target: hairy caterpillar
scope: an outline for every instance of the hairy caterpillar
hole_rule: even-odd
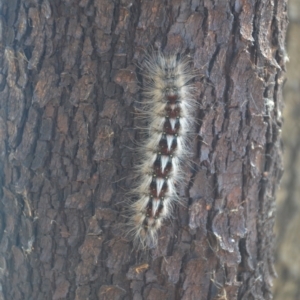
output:
[[[173,203],[180,201],[175,188],[184,178],[182,170],[182,163],[190,151],[189,147],[190,133],[194,123],[195,102],[193,98],[194,87],[190,82],[195,76],[189,65],[189,60],[175,55],[166,56],[159,52],[146,58],[144,65],[145,72],[144,77],[144,95],[142,113],[147,121],[147,137],[139,149],[140,162],[136,166],[138,180],[135,188],[132,192],[137,201],[133,202],[130,206],[130,232],[133,236],[135,244],[141,247],[155,247],[157,243],[158,231],[164,220],[172,214]]]

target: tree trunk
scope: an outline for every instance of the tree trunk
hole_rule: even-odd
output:
[[[1,54],[0,99],[1,103],[0,130],[1,195],[0,250],[0,299],[268,299],[272,298],[274,197],[281,173],[280,131],[282,120],[282,89],[285,61],[286,1],[191,1],[69,0],[65,1],[26,0],[1,2]],[[194,146],[195,168],[186,173],[191,182],[179,192],[186,205],[176,207],[173,220],[165,223],[160,233],[158,247],[147,252],[133,250],[131,241],[124,235],[121,227],[126,221],[125,194],[132,186],[132,167],[136,159],[134,153],[136,134],[134,130],[135,118],[133,113],[135,101],[141,99],[140,81],[143,75],[136,66],[152,47],[170,53],[188,54],[200,75],[195,81],[199,106],[197,131]]]

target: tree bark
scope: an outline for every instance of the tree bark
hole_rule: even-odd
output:
[[[271,287],[273,275],[273,234],[275,191],[282,172],[280,140],[283,77],[285,64],[286,1],[207,1],[174,1],[84,0],[50,1],[25,0],[1,2],[1,24],[0,129],[1,198],[0,247],[0,299],[260,299],[271,299]],[[195,81],[199,105],[198,126],[194,146],[195,168],[186,172],[191,182],[178,192],[187,205],[176,207],[173,220],[165,223],[161,231],[158,246],[148,252],[138,252],[132,249],[132,243],[123,233],[121,226],[126,222],[124,204],[125,194],[132,186],[131,172],[135,159],[134,103],[141,98],[140,82],[143,76],[137,67],[151,47],[170,53],[188,53],[200,75]]]

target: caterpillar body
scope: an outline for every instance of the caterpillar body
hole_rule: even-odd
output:
[[[140,162],[136,165],[137,181],[136,186],[132,192],[136,201],[130,205],[130,231],[133,236],[135,244],[142,248],[148,247],[152,248],[157,245],[158,231],[162,225],[164,220],[171,216],[173,209],[173,204],[180,201],[175,188],[184,178],[182,164],[190,152],[189,145],[191,129],[194,125],[195,102],[193,95],[194,87],[190,82],[195,76],[190,67],[190,61],[186,58],[179,57],[175,55],[165,56],[160,52],[146,58],[144,65],[145,72],[144,77],[144,95],[142,113],[147,121],[147,137],[139,149]]]

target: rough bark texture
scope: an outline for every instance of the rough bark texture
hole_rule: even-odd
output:
[[[31,0],[17,1],[13,0],[1,3],[1,14],[0,139],[1,184],[0,221],[0,299],[250,299],[270,299],[273,270],[273,244],[274,196],[281,172],[280,141],[283,72],[285,62],[284,41],[286,26],[286,2],[281,0],[243,1],[187,1],[71,0],[65,1]],[[120,224],[125,223],[124,194],[132,185],[131,173],[134,160],[134,100],[142,98],[138,83],[142,77],[136,66],[150,47],[162,48],[166,52],[189,53],[202,78],[196,79],[199,114],[198,138],[195,142],[195,169],[187,172],[191,183],[179,191],[186,200],[186,207],[177,207],[173,221],[164,225],[157,248],[147,253],[132,252],[132,244],[124,235]]]
[[[278,195],[278,210],[276,222],[277,235],[276,260],[276,270],[279,278],[275,281],[274,296],[275,300],[296,300],[300,299],[300,247],[299,239],[300,221],[300,178],[299,174],[300,166],[300,158],[299,154],[300,144],[300,128],[299,124],[300,108],[299,93],[300,95],[300,58],[299,54],[300,44],[299,36],[300,28],[300,10],[299,1],[295,0],[289,0],[289,15],[290,23],[287,38],[287,49],[290,60],[288,64],[287,81],[284,92],[285,104],[284,114],[285,124],[283,131],[283,140],[285,148],[284,159],[285,170],[280,191]]]

